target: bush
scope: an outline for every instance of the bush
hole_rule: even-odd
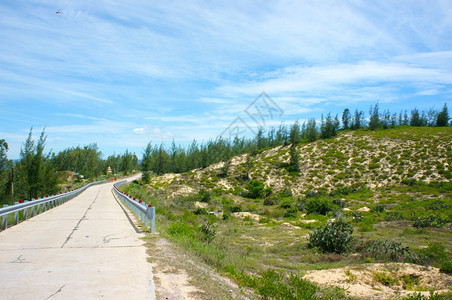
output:
[[[292,197],[293,195],[292,190],[288,188],[284,188],[279,194],[279,197],[283,198]]]
[[[279,198],[274,195],[271,196],[264,199],[264,203],[262,203],[266,206],[269,206],[274,205],[279,203]]]
[[[440,271],[445,273],[447,274],[451,274],[452,276],[452,261],[447,261],[443,263],[440,269]]]
[[[406,259],[411,258],[411,254],[408,247],[403,247],[401,243],[393,242],[395,241],[386,240],[382,241],[377,240],[373,241],[369,241],[362,243],[356,247],[356,250],[375,259],[396,262],[404,261]]]
[[[196,215],[203,215],[207,214],[207,209],[198,207],[197,209],[192,212]]]
[[[181,221],[177,221],[170,224],[168,231],[170,235],[177,236],[193,236],[194,231],[192,226],[186,223]]]
[[[145,185],[146,184],[150,183],[151,175],[152,174],[148,171],[144,171],[146,172],[143,172],[142,177],[142,181]]]
[[[414,224],[413,226],[417,228],[434,227],[439,228],[443,227],[446,223],[446,222],[447,221],[440,216],[431,215],[426,216],[418,217],[414,220]]]
[[[422,264],[429,265],[433,265],[439,267],[441,267],[446,260],[447,262],[448,256],[444,246],[439,243],[430,243],[427,248],[421,249],[417,251],[418,257],[418,262]]]
[[[248,191],[249,192],[245,195],[249,198],[255,199],[260,198],[263,196],[264,196],[264,192],[265,186],[263,182],[262,181],[253,179],[254,180],[251,180],[247,183],[246,188]]]
[[[378,204],[372,208],[371,211],[371,212],[376,213],[381,213],[385,211],[386,207],[386,205],[384,204]]]
[[[196,196],[196,197],[199,201],[209,203],[211,199],[211,192],[208,191],[204,189],[200,189],[200,190]]]
[[[353,231],[353,226],[347,221],[340,219],[335,222],[329,223],[315,230],[313,234],[310,235],[308,247],[310,248],[317,247],[324,252],[333,253],[343,253],[349,250],[351,246],[353,239],[352,235]]]
[[[207,220],[200,228],[201,237],[200,239],[208,243],[211,243],[216,236],[216,225],[208,221]]]
[[[332,202],[333,204],[339,206],[337,207],[344,208],[346,206],[346,202],[342,199],[334,199]]]
[[[308,213],[313,213],[318,214],[325,215],[329,212],[334,210],[337,208],[333,203],[333,202],[328,199],[322,198],[313,198],[315,199],[311,199],[307,202],[306,209]]]
[[[298,210],[295,206],[291,205],[286,211],[284,215],[285,218],[296,218],[298,215]]]

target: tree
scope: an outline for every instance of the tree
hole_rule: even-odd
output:
[[[345,130],[350,128],[351,118],[351,114],[348,108],[346,108],[343,113],[342,116],[343,129]]]
[[[48,155],[44,155],[45,144],[46,138],[44,129],[36,144],[32,137],[32,128],[31,128],[27,139],[23,147],[20,152],[20,161],[16,164],[17,169],[16,176],[18,180],[16,180],[18,188],[18,194],[21,198],[30,199],[36,196],[42,196],[45,194],[49,194],[58,192],[57,177],[50,161],[50,152]]]
[[[6,152],[8,151],[8,146],[7,142],[3,139],[0,139],[0,202],[5,200],[7,192],[7,185],[9,181],[8,178],[9,173],[8,162],[9,162],[7,156]]]
[[[301,136],[299,123],[298,120],[292,125],[290,132],[290,140],[291,144],[289,154],[290,152],[290,156],[289,171],[295,172],[299,172],[300,171],[299,158],[299,154],[297,148],[298,143],[299,145],[300,136]]]
[[[152,144],[150,141],[147,145],[143,154],[141,165],[141,170],[144,172],[150,171],[152,167]]]
[[[442,111],[437,114],[436,119],[436,126],[441,127],[448,126],[448,123],[449,119],[447,106],[448,105],[444,104]]]
[[[318,131],[315,119],[309,119],[306,124],[305,129],[302,133],[302,137],[306,139],[308,140],[306,141],[312,142],[316,141],[318,137]]]
[[[338,122],[337,117],[333,120],[330,113],[329,112],[325,119],[324,120],[323,115],[322,113],[321,120],[321,125],[320,132],[321,138],[326,139],[333,137],[337,135]]]
[[[411,111],[410,127],[411,126],[422,126],[422,120],[420,116],[419,112],[417,108],[416,108]]]
[[[364,127],[363,121],[364,115],[363,111],[361,111],[355,110],[355,114],[354,115],[352,124],[351,128],[357,130],[355,129],[360,129],[363,125]]]
[[[381,127],[380,116],[379,118],[379,113],[378,102],[375,106],[371,106],[369,112],[370,116],[369,123],[369,129],[373,131]]]

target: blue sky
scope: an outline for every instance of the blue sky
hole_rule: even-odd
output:
[[[36,138],[44,126],[48,137],[46,150],[60,151],[68,147],[96,142],[105,156],[129,149],[140,156],[148,141],[187,144],[193,139],[200,141],[216,137],[238,118],[251,127],[255,124],[245,110],[262,92],[266,93],[282,112],[272,116],[265,125],[291,124],[296,119],[319,118],[322,113],[341,114],[344,108],[364,110],[367,114],[370,105],[378,101],[381,109],[397,112],[403,109],[441,109],[445,102],[451,108],[452,86],[452,1],[314,1],[108,1],[62,0],[58,1],[17,0],[0,2],[0,138],[5,138],[10,147],[9,158],[17,158],[31,126]]]

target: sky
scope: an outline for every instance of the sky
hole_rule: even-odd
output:
[[[448,0],[313,1],[239,1],[59,0],[6,0],[0,3],[0,139],[5,139],[9,145],[8,157],[16,160],[31,128],[36,139],[44,127],[47,136],[46,151],[58,152],[67,148],[97,143],[104,156],[123,153],[127,149],[140,157],[147,143],[170,145],[173,140],[178,144],[186,145],[193,140],[206,141],[220,136],[251,135],[259,125],[266,128],[319,117],[323,113],[342,114],[344,108],[363,110],[367,115],[370,106],[378,102],[380,108],[396,113],[406,109],[441,110],[444,104],[452,108],[452,1]]]

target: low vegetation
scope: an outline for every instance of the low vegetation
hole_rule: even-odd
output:
[[[228,177],[218,176],[222,171],[222,163],[181,174],[169,174],[161,176],[151,176],[149,184],[138,181],[125,187],[127,192],[157,207],[157,228],[161,235],[180,245],[244,287],[251,288],[265,299],[313,299],[320,298],[341,299],[352,296],[342,289],[347,287],[338,283],[337,288],[332,288],[310,279],[311,272],[334,270],[353,266],[365,268],[385,264],[398,263],[401,270],[412,265],[436,268],[437,275],[450,276],[452,201],[452,187],[449,167],[452,162],[450,144],[452,129],[401,127],[385,131],[366,131],[340,132],[337,137],[327,142],[322,140],[299,145],[301,171],[297,175],[289,172],[285,163],[289,161],[288,148],[278,147],[256,154],[250,163],[246,155],[232,158]],[[378,297],[394,296],[397,291],[402,291],[399,297],[411,299],[447,299],[451,294],[448,286],[439,286],[418,283],[416,278],[401,271],[395,275],[388,271],[375,270],[368,284],[385,287],[376,292]],[[352,272],[348,277],[348,284],[358,284],[364,279]],[[354,165],[360,176],[355,178],[354,171],[345,169]],[[366,149],[369,154],[357,155],[357,149]],[[315,168],[315,176],[311,177],[310,167]],[[251,164],[247,179],[246,164]],[[373,163],[379,164],[377,168],[371,167]]]

